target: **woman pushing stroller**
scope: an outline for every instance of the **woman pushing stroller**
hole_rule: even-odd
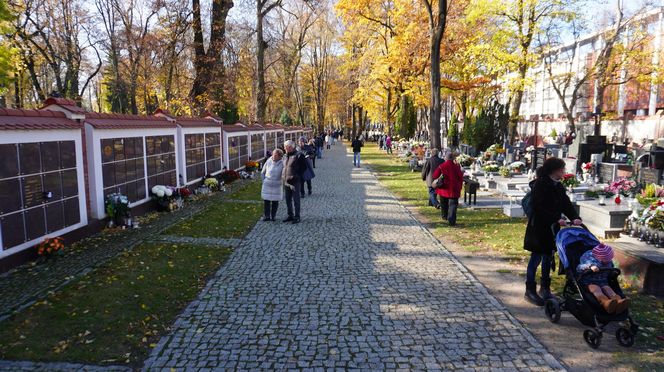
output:
[[[532,253],[527,267],[525,299],[529,302],[538,306],[544,306],[546,300],[553,297],[550,290],[551,279],[550,274],[553,263],[553,257],[556,250],[555,238],[551,230],[551,225],[558,222],[562,224],[567,223],[560,216],[564,214],[575,225],[581,225],[582,222],[571,202],[561,181],[565,173],[565,163],[561,158],[552,157],[545,160],[542,166],[537,169],[537,178],[530,183],[531,191],[529,204],[532,212],[528,213],[528,221],[524,241],[524,248]],[[537,270],[541,263],[541,279],[539,292],[537,291],[535,278]]]
[[[585,286],[593,295],[608,314],[619,314],[625,311],[629,307],[630,300],[619,295],[610,287],[608,280],[609,273],[600,269],[615,268],[612,262],[614,255],[613,248],[603,243],[601,243],[591,250],[586,251],[581,257],[579,265],[577,267],[577,273],[582,274],[590,269],[593,273],[580,276],[579,285]]]

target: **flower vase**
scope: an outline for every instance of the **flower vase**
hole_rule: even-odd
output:
[[[616,205],[620,205],[622,201],[621,197],[619,196],[621,195],[617,195],[614,200],[614,201]]]
[[[583,177],[583,182],[584,184],[588,184],[589,183],[590,175],[589,173],[585,173],[581,176]]]

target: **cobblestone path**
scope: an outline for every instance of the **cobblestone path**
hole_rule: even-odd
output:
[[[508,369],[548,370],[564,368],[486,290],[365,168],[353,168],[351,158],[341,145],[336,145],[317,165],[313,196],[303,199],[302,222],[296,225],[273,222],[259,222],[194,302],[178,318],[171,334],[161,339],[144,366],[147,371],[172,367],[227,369],[363,369],[367,370],[400,369]],[[283,205],[278,216],[285,217]]]

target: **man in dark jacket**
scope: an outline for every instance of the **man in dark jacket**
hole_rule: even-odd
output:
[[[320,134],[315,137],[315,139],[316,155],[318,159],[322,158],[324,142],[324,134]]]
[[[431,155],[429,159],[427,159],[422,169],[422,180],[425,181],[429,191],[429,206],[433,206],[438,209],[440,205],[437,199],[437,195],[435,190],[432,186],[433,176],[434,171],[445,161],[439,157],[439,152],[437,148],[432,148],[430,151]]]
[[[291,222],[295,224],[300,222],[300,191],[303,174],[307,167],[304,155],[296,150],[295,143],[289,139],[283,144],[286,151],[284,158],[283,178],[285,183],[285,197],[287,206],[288,216],[283,222]]]
[[[354,140],[352,141],[351,146],[353,150],[353,158],[354,166],[356,167],[360,167],[360,157],[361,149],[363,146],[363,144],[359,136],[356,136]]]
[[[537,171],[537,179],[531,183],[531,196],[530,200],[532,212],[529,218],[524,239],[524,249],[530,251],[531,255],[527,269],[526,278],[526,291],[524,297],[527,301],[539,306],[543,306],[546,299],[551,298],[550,285],[550,273],[553,260],[553,254],[556,250],[555,239],[552,230],[552,225],[565,222],[560,218],[563,214],[577,226],[582,223],[563,186],[560,181],[565,173],[565,162],[558,158],[548,158]],[[536,284],[535,277],[537,269],[541,262],[541,273],[540,292],[536,292]]]

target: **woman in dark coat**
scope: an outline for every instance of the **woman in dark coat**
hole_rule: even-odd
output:
[[[551,281],[550,274],[554,254],[556,250],[555,238],[551,229],[552,225],[556,223],[564,224],[565,220],[562,216],[563,214],[577,226],[582,223],[563,186],[560,181],[565,173],[565,162],[558,158],[548,158],[537,171],[537,179],[531,182],[531,196],[530,200],[532,211],[528,221],[524,242],[524,249],[530,251],[531,255],[527,270],[525,300],[542,307],[546,299],[551,298],[550,285]],[[535,274],[541,262],[542,270],[539,295],[536,289]]]

